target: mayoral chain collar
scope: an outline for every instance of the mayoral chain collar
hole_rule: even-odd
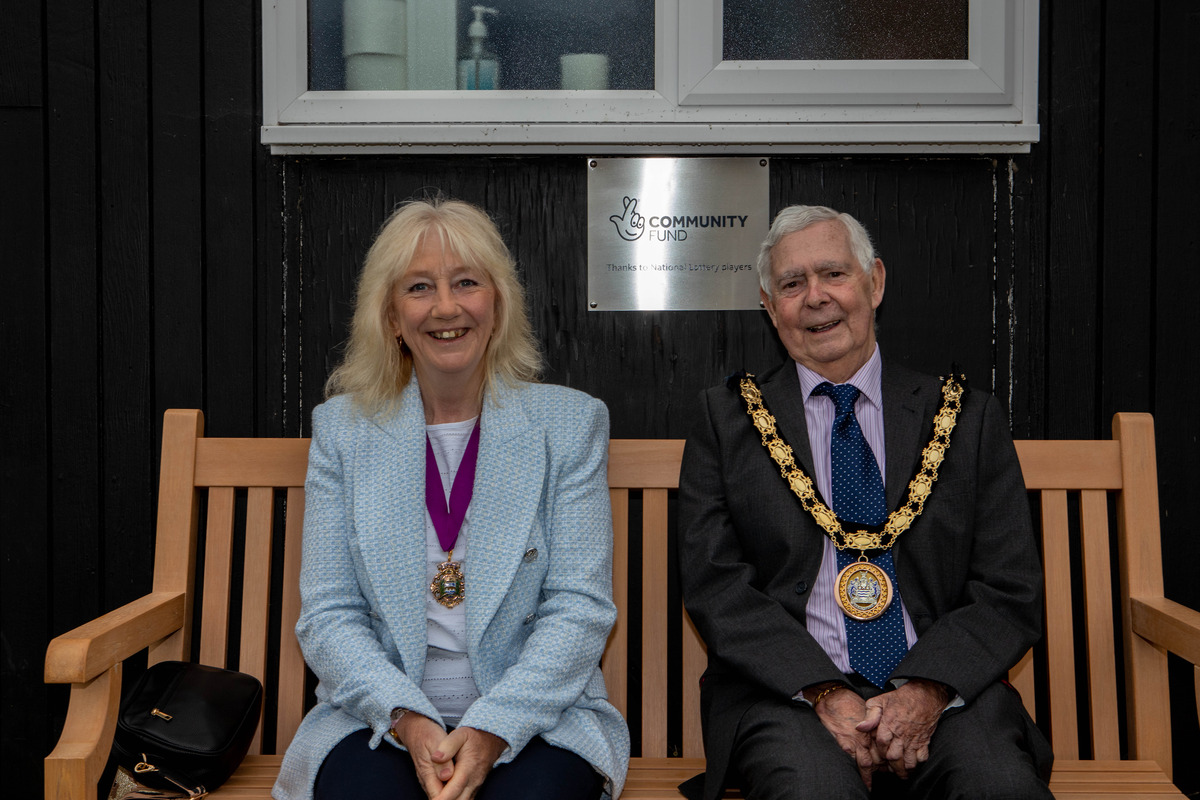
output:
[[[783,477],[804,508],[828,535],[838,550],[853,549],[863,552],[874,549],[886,550],[892,547],[899,536],[907,530],[920,515],[938,477],[938,470],[945,456],[960,410],[964,387],[952,375],[946,379],[942,388],[943,404],[934,419],[932,439],[923,450],[921,468],[910,482],[906,503],[891,513],[881,531],[845,531],[834,512],[817,498],[812,479],[803,472],[795,462],[792,448],[779,436],[775,419],[763,403],[762,395],[752,374],[745,374],[740,383],[741,395],[754,425],[761,435],[763,445],[779,467]]]

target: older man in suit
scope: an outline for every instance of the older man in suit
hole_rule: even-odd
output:
[[[1022,478],[1004,414],[994,396],[910,371],[879,353],[873,315],[884,296],[885,270],[860,223],[825,207],[793,206],[778,214],[758,257],[762,298],[790,359],[758,377],[737,376],[701,395],[702,409],[685,451],[681,479],[679,559],[686,607],[708,646],[709,663],[701,689],[708,768],[702,796],[711,800],[727,785],[740,785],[751,798],[929,797],[1048,798],[1049,747],[1003,678],[1040,634],[1041,575]]]

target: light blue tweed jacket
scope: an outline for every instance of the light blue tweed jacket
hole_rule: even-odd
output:
[[[464,564],[468,653],[480,697],[467,711],[460,724],[491,732],[510,744],[497,763],[509,762],[533,736],[577,753],[606,777],[606,793],[618,796],[628,766],[629,738],[626,723],[608,699],[598,664],[616,612],[611,599],[612,531],[607,479],[608,415],[602,402],[566,387],[525,384],[487,394],[482,411],[480,450],[470,514],[472,546]],[[306,716],[286,754],[273,796],[281,800],[308,800],[319,767],[330,750],[350,732],[370,727],[372,746],[397,746],[386,733],[392,707],[406,707],[441,722],[438,712],[420,690],[426,655],[425,576],[425,421],[416,379],[403,392],[398,412],[387,420],[364,416],[347,395],[335,397],[315,409],[307,480],[301,584],[302,609],[296,632],[307,662],[319,679],[317,706]]]

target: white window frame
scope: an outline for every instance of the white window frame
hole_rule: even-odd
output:
[[[878,61],[722,61],[722,0],[655,0],[655,89],[640,91],[307,91],[307,0],[263,0],[263,141],[275,153],[346,152],[364,153],[561,152],[604,154],[887,152],[983,153],[1026,152],[1038,138],[1037,101],[1038,0],[969,0],[968,57],[962,60]]]

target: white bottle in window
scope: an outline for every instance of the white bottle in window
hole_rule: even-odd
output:
[[[483,19],[484,14],[499,15],[496,9],[474,4],[472,8],[475,17],[468,27],[468,37],[471,42],[471,58],[459,60],[458,75],[458,89],[463,90],[483,89],[487,90],[500,88],[498,59],[486,49],[485,43],[488,35],[488,31]]]

